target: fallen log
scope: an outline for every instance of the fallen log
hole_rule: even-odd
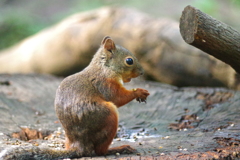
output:
[[[205,52],[230,65],[236,72],[240,73],[240,33],[228,25],[224,23],[219,21],[197,9],[189,5],[184,10],[180,19],[180,32],[185,42],[200,49]]]
[[[52,74],[60,76],[66,76],[81,70],[88,65],[93,55],[98,48],[103,37],[107,35],[112,37],[116,43],[128,49],[136,55],[145,70],[145,78],[179,86],[222,86],[226,87],[237,88],[238,82],[235,76],[235,71],[228,65],[220,61],[185,43],[179,32],[179,24],[173,20],[167,19],[154,18],[136,10],[126,8],[112,7],[107,7],[86,12],[75,14],[63,20],[59,23],[55,25],[45,29],[34,35],[25,39],[14,46],[0,52],[0,73],[43,73]]]

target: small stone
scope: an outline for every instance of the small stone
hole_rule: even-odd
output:
[[[33,145],[38,146],[39,146],[39,143],[36,143]]]
[[[56,145],[52,144],[48,144],[49,147],[54,147]]]
[[[169,136],[164,136],[166,137],[162,137],[162,139],[169,139],[171,137]]]

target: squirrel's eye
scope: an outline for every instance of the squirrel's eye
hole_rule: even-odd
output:
[[[126,58],[126,62],[128,65],[132,65],[133,63],[133,59],[131,58]]]

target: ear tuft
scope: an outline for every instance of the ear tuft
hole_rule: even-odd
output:
[[[102,41],[101,44],[104,45],[104,43],[105,43],[107,39],[111,39],[111,37],[109,36],[105,36]]]
[[[102,43],[102,44],[104,48],[105,49],[109,51],[117,49],[116,48],[114,41],[110,38],[112,37],[107,36],[103,38]]]

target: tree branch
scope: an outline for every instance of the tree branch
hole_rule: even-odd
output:
[[[182,13],[180,20],[180,32],[185,42],[200,49],[205,52],[228,64],[234,68],[236,72],[240,73],[240,33],[235,30],[231,27],[217,20],[195,8],[191,6],[187,6]]]

